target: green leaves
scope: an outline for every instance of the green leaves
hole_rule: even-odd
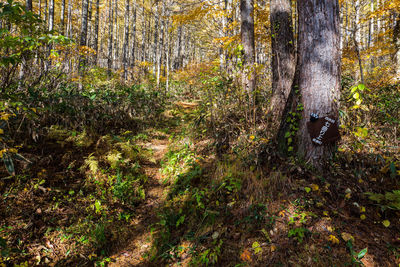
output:
[[[13,176],[15,175],[15,170],[12,158],[6,153],[3,153],[3,158],[2,158],[6,168],[9,174]]]

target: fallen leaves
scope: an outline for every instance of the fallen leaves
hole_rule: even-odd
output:
[[[385,220],[383,221],[382,222],[382,223],[386,228],[390,226],[390,221],[389,220]]]

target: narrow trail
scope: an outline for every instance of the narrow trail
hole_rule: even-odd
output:
[[[161,173],[160,174],[161,161],[168,150],[169,141],[166,134],[162,139],[155,137],[142,145],[152,152],[152,158],[143,163],[143,166],[148,179],[146,186],[146,200],[138,206],[136,211],[136,215],[134,219],[131,223],[132,230],[129,234],[130,241],[122,247],[111,256],[114,260],[109,266],[148,266],[148,263],[143,263],[147,260],[144,259],[145,254],[151,249],[151,226],[157,222],[157,212],[156,212],[165,199],[165,191],[166,187],[163,183]]]

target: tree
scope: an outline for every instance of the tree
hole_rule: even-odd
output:
[[[81,27],[80,42],[80,47],[87,46],[88,25],[88,12],[89,0],[82,0],[82,20]],[[79,69],[81,70],[85,64],[86,63],[83,56],[80,58]]]
[[[286,132],[285,136],[290,136],[290,131],[298,128],[297,139],[297,152],[300,157],[320,170],[326,161],[334,150],[334,144],[326,144],[319,146],[315,145],[311,139],[307,127],[307,123],[310,119],[310,114],[314,113],[319,115],[319,117],[329,116],[337,120],[338,116],[338,106],[340,94],[341,58],[340,44],[339,11],[339,5],[338,0],[298,0],[298,7],[299,34],[298,39],[298,57],[294,82],[291,91],[291,96],[287,104],[285,111],[285,115],[282,121],[281,132]],[[298,122],[298,127],[287,119],[296,112],[301,112],[301,117]],[[300,92],[300,96],[294,98],[295,92]],[[288,130],[288,124],[293,127]],[[299,105],[292,105],[297,102]]]
[[[28,11],[32,11],[32,0],[26,0],[26,10]]]
[[[95,16],[94,39],[94,48],[95,52],[94,63],[96,66],[98,61],[99,47],[99,26],[100,8],[100,0],[96,0],[96,12]]]
[[[255,49],[254,26],[254,0],[240,0],[241,26],[241,40],[243,47],[243,63],[244,68],[243,75],[243,89],[247,92],[249,99],[249,114],[253,114],[249,116],[250,121],[255,119],[255,95],[256,79],[254,66],[255,60]]]
[[[270,5],[271,42],[272,52],[272,59],[271,63],[272,75],[272,91],[273,95],[271,101],[271,112],[275,121],[279,121],[289,95],[293,80],[295,69],[295,58],[294,37],[293,32],[291,0],[271,0]]]
[[[127,80],[127,73],[128,59],[128,55],[129,35],[129,29],[130,21],[129,23],[130,17],[130,13],[129,15],[130,9],[130,0],[126,0],[125,15],[125,31],[124,35],[123,54],[123,66],[124,76],[124,80]]]
[[[113,20],[113,9],[114,5],[113,4],[113,0],[109,0],[109,15],[108,13],[109,20],[108,31],[109,29],[108,48],[108,55],[107,62],[108,70],[108,74],[111,75],[111,71],[113,63]]]

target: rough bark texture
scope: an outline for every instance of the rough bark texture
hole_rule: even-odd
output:
[[[130,4],[130,0],[126,0],[125,15],[125,31],[124,36],[123,55],[123,65],[124,75],[124,79],[127,80],[127,75],[128,57],[128,53],[129,35],[129,24],[130,24],[129,20]]]
[[[80,46],[86,46],[87,44],[88,24],[88,12],[89,0],[82,0],[82,21],[81,25],[80,42]],[[83,70],[85,63],[86,65],[86,61],[84,56],[81,56],[79,62],[79,70]]]
[[[49,31],[52,31],[54,28],[54,0],[50,0],[49,5],[49,18],[48,27]]]
[[[313,144],[308,132],[306,124],[309,120],[311,113],[315,113],[322,117],[328,115],[338,119],[338,106],[340,93],[341,59],[340,45],[339,12],[339,5],[338,0],[298,0],[299,26],[299,38],[298,69],[299,81],[298,85],[301,93],[301,101],[304,108],[299,126],[298,152],[300,156],[317,168],[322,169],[323,164],[331,154],[333,149],[333,145],[317,146]]]
[[[61,5],[61,9],[60,20],[61,24],[60,26],[61,30],[61,34],[64,35],[64,31],[65,19],[65,0],[62,0]]]
[[[273,95],[271,101],[271,112],[273,115],[275,121],[279,121],[283,111],[290,92],[294,76],[295,68],[295,55],[292,17],[291,0],[271,0],[270,11],[271,9],[270,22],[271,20],[272,46],[272,91]]]
[[[395,61],[395,67],[396,77],[398,81],[400,77],[400,14],[396,13],[395,16],[395,22],[393,32],[393,41],[395,48],[395,53],[394,57]]]
[[[99,41],[99,25],[100,7],[100,0],[96,0],[96,12],[95,19],[94,36],[94,49],[96,53],[95,52],[94,59],[94,64],[97,65],[97,61],[99,52],[98,39]]]
[[[131,65],[132,67],[135,66],[136,54],[136,19],[137,9],[136,4],[136,0],[134,0],[133,5],[133,20],[132,24],[133,28],[132,33],[132,41],[131,58]]]
[[[254,67],[255,59],[255,49],[254,26],[254,0],[240,0],[241,20],[241,40],[243,47],[244,57],[243,64],[244,68],[243,75],[243,86],[249,97],[249,113],[254,112],[255,104],[255,95],[256,79]]]
[[[113,20],[113,7],[112,0],[109,0],[109,24],[108,28],[109,32],[108,49],[108,56],[107,60],[108,70],[108,74],[111,75],[111,72],[113,60]]]

